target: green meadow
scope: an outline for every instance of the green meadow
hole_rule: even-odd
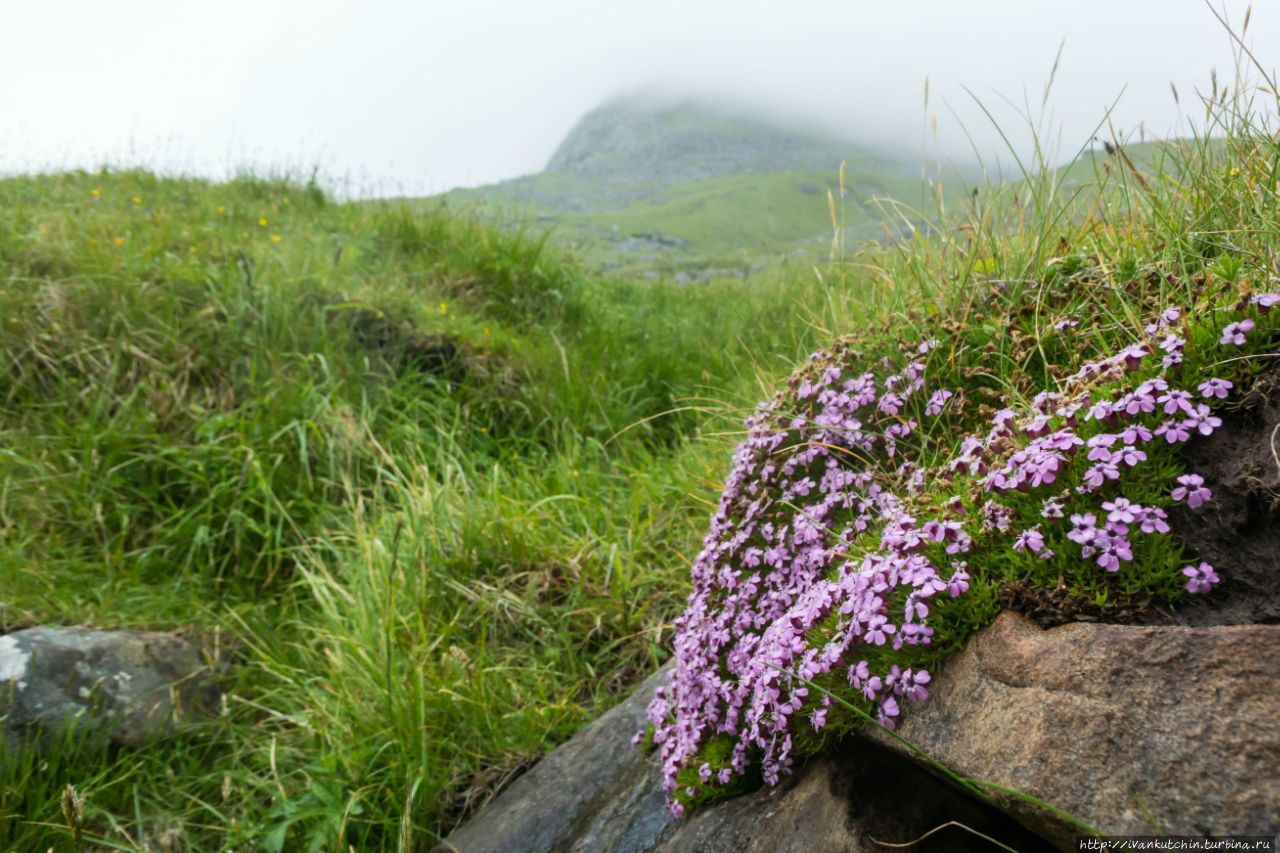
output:
[[[590,276],[534,233],[502,231],[467,216],[397,204],[335,203],[316,188],[285,180],[249,178],[218,184],[107,170],[0,180],[2,375],[0,379],[0,613],[8,630],[41,623],[188,631],[219,640],[236,665],[223,715],[143,753],[87,752],[72,743],[46,761],[10,756],[0,766],[0,849],[63,849],[69,840],[58,802],[67,783],[86,796],[86,836],[105,849],[157,849],[148,839],[180,836],[184,849],[330,849],[339,839],[357,849],[395,848],[403,820],[416,839],[436,838],[504,776],[571,735],[665,657],[665,630],[686,594],[685,576],[743,411],[817,339],[806,307],[819,303],[816,279],[688,288]]]
[[[797,363],[837,335],[913,335],[923,322],[950,322],[983,357],[985,387],[1017,391],[1026,342],[1064,316],[1098,316],[1098,348],[1133,335],[1142,316],[1197,275],[1228,291],[1268,287],[1276,273],[1279,150],[1240,93],[1219,105],[1221,137],[1168,143],[1160,157],[1055,170],[1035,167],[942,214],[936,194],[912,214],[942,225],[876,244],[847,239],[818,264],[772,266],[746,280],[687,286],[600,272],[561,246],[580,228],[663,232],[721,253],[825,233],[821,255],[831,246],[830,186],[841,228],[873,222],[862,200],[883,193],[920,197],[918,179],[845,175],[847,204],[841,204],[838,173],[739,176],[667,187],[651,207],[562,217],[548,238],[545,222],[501,227],[459,201],[338,202],[313,184],[287,177],[247,177],[220,183],[109,169],[0,179],[0,617],[6,630],[42,624],[183,631],[215,641],[233,666],[221,713],[140,752],[62,742],[46,755],[0,755],[0,850],[404,850],[429,848],[503,783],[601,713],[669,655],[670,624],[689,592],[688,576],[747,413],[781,386]],[[60,802],[69,784],[86,800],[82,825],[68,827]]]

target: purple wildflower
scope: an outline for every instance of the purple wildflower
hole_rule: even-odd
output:
[[[948,400],[953,396],[953,392],[944,389],[940,389],[932,394],[925,410],[925,414],[931,416],[939,414],[942,412]]]
[[[1156,429],[1154,434],[1157,436],[1163,435],[1168,443],[1172,444],[1185,441],[1189,439],[1191,434],[1190,429],[1186,426],[1185,422],[1179,422],[1170,420],[1163,423]]]
[[[914,671],[908,668],[903,674],[901,682],[903,695],[916,701],[922,701],[928,697],[928,691],[923,685],[929,683],[931,677],[927,670]]]
[[[1140,442],[1150,441],[1152,437],[1152,433],[1147,427],[1140,424],[1132,424],[1124,429],[1120,435],[1122,441],[1128,445],[1134,445]]]
[[[1219,343],[1224,345],[1229,344],[1233,344],[1239,346],[1244,344],[1246,340],[1246,334],[1255,327],[1253,319],[1246,319],[1241,321],[1231,323],[1224,329]]]
[[[1133,504],[1126,498],[1119,497],[1111,501],[1103,503],[1101,508],[1108,511],[1107,519],[1109,523],[1123,524],[1127,525],[1135,522],[1143,508],[1139,505]]]
[[[1013,545],[1014,550],[1021,551],[1030,551],[1034,553],[1041,551],[1044,546],[1043,534],[1037,526],[1023,532],[1018,536]]]
[[[865,636],[867,641],[876,645],[883,645],[891,634],[896,630],[896,626],[888,622],[888,618],[880,614],[873,614],[868,621]]]
[[[1212,414],[1212,410],[1206,404],[1198,404],[1194,413],[1187,419],[1183,421],[1183,425],[1189,430],[1195,430],[1206,436],[1211,435],[1217,427],[1222,425],[1222,420]]]
[[[1170,533],[1170,527],[1167,522],[1167,514],[1161,509],[1153,507],[1143,508],[1138,519],[1141,531],[1145,533]]]
[[[1113,461],[1128,467],[1132,467],[1147,459],[1146,453],[1133,447],[1126,446],[1113,456]]]
[[[898,716],[900,711],[898,704],[893,696],[886,696],[881,702],[877,710],[877,721],[884,727],[892,730],[895,726],[895,722],[893,718]]]
[[[1080,447],[1086,443],[1070,430],[1060,430],[1044,438],[1042,446],[1048,449],[1060,451],[1069,454],[1073,454]]]
[[[1063,511],[1064,507],[1061,501],[1055,498],[1048,498],[1042,504],[1041,516],[1047,519],[1058,519],[1063,517]]]
[[[984,515],[984,527],[988,529],[994,529],[1000,532],[1006,532],[1012,524],[1011,511],[1002,504],[997,503],[989,498],[981,508]]]
[[[1196,474],[1185,474],[1178,477],[1177,481],[1180,485],[1173,489],[1172,498],[1176,501],[1186,501],[1190,508],[1198,508],[1212,498],[1211,490],[1205,486],[1203,478]]]
[[[1109,449],[1119,438],[1118,434],[1100,433],[1088,439],[1087,445],[1090,449],[1086,459],[1093,461],[1110,461],[1111,455]]]
[[[1150,348],[1145,342],[1138,342],[1127,347],[1119,354],[1118,358],[1123,361],[1126,371],[1132,372],[1138,369],[1143,358],[1150,353]]]
[[[1219,378],[1211,378],[1197,386],[1204,398],[1211,399],[1215,397],[1225,399],[1233,385],[1231,381]]]
[[[1074,529],[1066,535],[1069,539],[1083,546],[1091,545],[1099,533],[1096,528],[1097,517],[1091,513],[1083,514],[1072,514],[1070,519]]]
[[[1194,410],[1192,405],[1193,397],[1189,392],[1183,390],[1171,389],[1158,398],[1157,402],[1163,405],[1164,414],[1175,414],[1181,411],[1191,414]]]
[[[1257,307],[1260,314],[1266,315],[1274,304],[1280,301],[1280,295],[1271,293],[1254,294],[1250,299],[1250,303]]]
[[[878,409],[883,413],[890,416],[895,415],[900,411],[904,404],[903,397],[897,393],[889,391],[881,396],[878,405]]]
[[[1190,565],[1183,568],[1181,573],[1189,578],[1185,586],[1189,593],[1208,593],[1215,584],[1219,583],[1220,579],[1211,565],[1202,561],[1198,567]]]
[[[1082,493],[1097,490],[1108,480],[1119,479],[1119,469],[1113,461],[1103,461],[1087,469],[1083,477],[1083,484],[1079,488]]]
[[[1130,543],[1121,536],[1109,536],[1105,534],[1100,534],[1093,543],[1098,549],[1097,563],[1108,572],[1115,572],[1119,570],[1121,561],[1128,561],[1133,559]]]

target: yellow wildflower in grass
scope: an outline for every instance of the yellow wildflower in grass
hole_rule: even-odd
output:
[[[226,211],[226,210],[225,206],[219,205],[217,208],[217,212],[222,213]]]
[[[95,197],[100,195],[100,190],[96,188],[91,190],[91,194]]]
[[[279,243],[282,239],[280,235],[272,235],[271,240],[272,238],[272,242]]]
[[[442,314],[447,313],[446,303],[439,303],[439,309]]]
[[[268,222],[265,218],[260,218],[258,221],[258,225],[263,227],[267,226]]]
[[[122,237],[115,237],[114,241],[116,245],[121,245],[125,242],[124,241]]]
[[[283,201],[284,204],[289,204],[290,202],[289,198],[284,196]]]
[[[194,246],[189,246],[189,250],[188,248],[189,253],[193,254],[197,253],[197,248]]]
[[[136,196],[132,198],[133,203],[137,204],[141,204],[141,202],[140,198]]]

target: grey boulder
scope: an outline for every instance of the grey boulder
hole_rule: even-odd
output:
[[[625,700],[539,762],[434,849],[433,853],[515,853],[522,851],[645,853],[649,851],[696,851],[700,853],[885,851],[880,842],[905,843],[937,830],[911,849],[917,853],[961,853],[994,849],[970,830],[994,837],[1025,853],[1049,849],[1045,843],[1001,813],[977,802],[884,748],[855,738],[848,739],[836,753],[811,760],[780,784],[701,810],[677,822],[666,809],[657,762],[629,746],[630,737],[646,723],[645,709],[667,670],[659,670]]]
[[[215,712],[220,703],[219,677],[224,667],[197,643],[174,634],[125,631],[99,631],[77,627],[37,627],[0,636],[0,711],[6,744],[12,749],[28,744],[38,747],[52,738],[70,735],[88,740],[106,739],[121,746],[138,747],[173,732],[183,722]]]

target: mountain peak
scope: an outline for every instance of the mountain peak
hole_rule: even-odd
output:
[[[566,172],[595,181],[657,184],[662,185],[725,175],[808,169],[833,169],[857,146],[761,117],[731,111],[712,103],[690,100],[664,102],[644,97],[616,98],[589,112],[579,120],[548,162],[547,172]]]

